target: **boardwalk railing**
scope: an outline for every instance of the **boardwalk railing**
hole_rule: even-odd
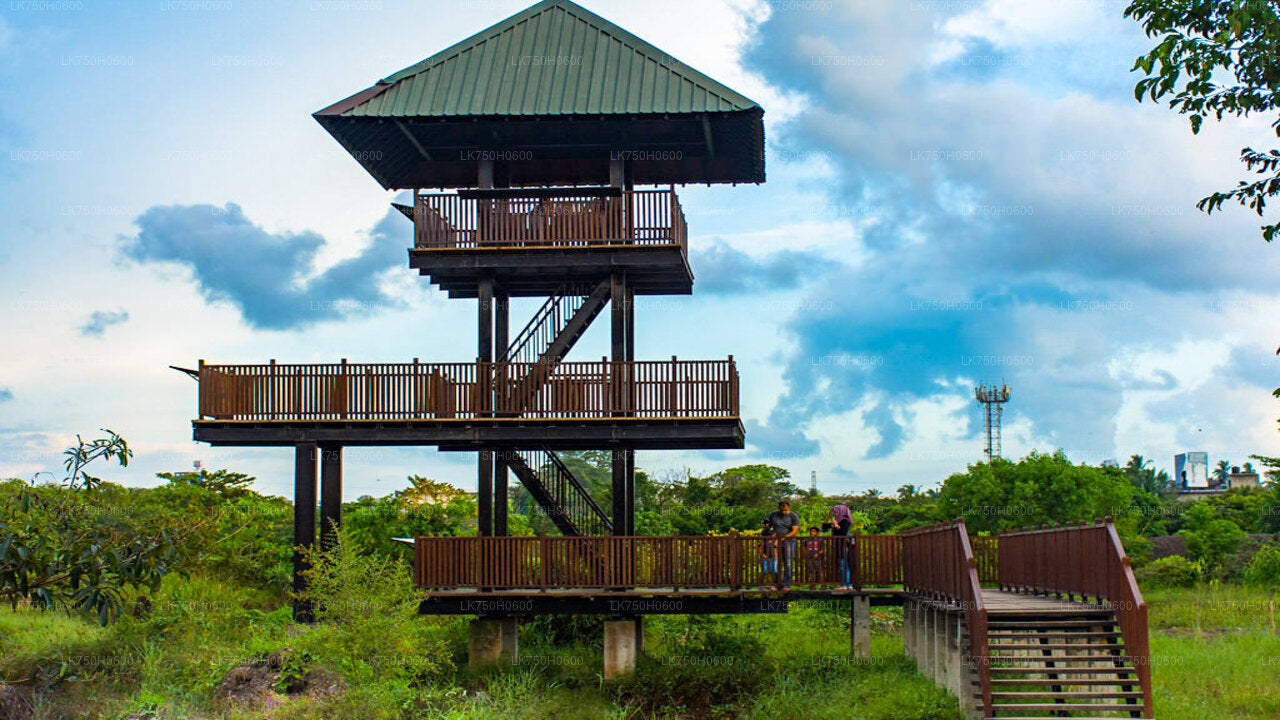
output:
[[[1096,599],[1113,609],[1123,637],[1126,654],[1131,656],[1140,682],[1147,712],[1151,713],[1152,701],[1147,610],[1129,561],[1111,519],[1107,518],[1088,524],[1033,528],[1004,533],[999,536],[999,563],[998,580],[1002,589],[1016,592]]]
[[[739,413],[739,376],[732,357],[723,361],[645,361],[630,362],[492,363],[312,364],[199,365],[199,413],[201,418],[254,421],[384,420],[469,420],[485,418],[576,419],[619,417],[676,419],[737,417]]]
[[[903,588],[912,592],[960,607],[964,614],[970,639],[970,660],[976,668],[982,695],[983,711],[989,717],[992,704],[987,627],[987,611],[982,597],[978,563],[963,519],[958,519],[952,522],[917,528],[903,533]]]
[[[415,570],[418,586],[435,591],[487,587],[535,590],[617,588],[748,588],[773,584],[777,579],[762,560],[763,540],[758,534],[721,536],[673,536],[417,537]],[[905,555],[903,535],[860,535],[856,537],[851,581],[856,586],[878,587],[902,585],[912,563]],[[847,548],[845,537],[819,536],[818,561],[812,566],[808,563],[807,536],[801,534],[790,543],[790,563],[793,585],[842,585],[840,562]]]
[[[674,190],[622,191],[618,196],[600,196],[587,193],[554,197],[512,197],[494,198],[472,197],[456,194],[418,194],[415,204],[415,247],[422,249],[468,249],[488,247],[578,247],[615,245],[678,246],[687,252],[687,233],[684,215]]]

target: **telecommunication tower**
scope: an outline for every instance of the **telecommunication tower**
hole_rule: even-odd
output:
[[[975,388],[975,396],[978,402],[984,405],[985,411],[985,424],[986,444],[985,451],[988,461],[1001,456],[1001,421],[1003,406],[1010,398],[1010,388],[1002,383],[1001,387],[981,385]]]

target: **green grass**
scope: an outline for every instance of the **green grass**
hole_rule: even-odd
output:
[[[1272,632],[1271,607],[1272,593],[1247,587],[1215,584],[1188,589],[1162,589],[1143,592],[1149,606],[1153,687],[1156,715],[1163,720],[1251,720],[1280,717],[1280,636]]]
[[[28,610],[0,611],[0,675],[11,681],[24,681],[38,689],[35,720],[89,717],[116,720],[131,716],[179,720],[318,719],[329,718],[463,720],[497,717],[523,719],[797,718],[871,720],[961,720],[955,699],[915,672],[914,663],[903,656],[896,609],[874,609],[873,659],[850,661],[847,607],[825,602],[794,602],[786,615],[652,616],[646,619],[646,652],[634,677],[619,683],[602,682],[599,627],[595,620],[529,624],[522,631],[519,666],[472,674],[465,666],[466,619],[429,621],[441,671],[417,682],[367,681],[334,696],[277,700],[278,706],[230,708],[215,703],[217,685],[236,664],[274,651],[303,646],[318,630],[293,625],[280,598],[207,578],[167,579],[146,618],[126,617],[106,628],[78,616]],[[1249,720],[1280,716],[1280,637],[1271,633],[1269,593],[1241,587],[1205,585],[1194,589],[1148,591],[1157,718],[1164,720]]]

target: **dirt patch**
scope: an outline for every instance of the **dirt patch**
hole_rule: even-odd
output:
[[[34,689],[29,686],[0,683],[0,720],[26,720],[32,716],[33,709]]]
[[[284,703],[291,697],[316,697],[341,692],[344,687],[341,677],[323,668],[310,668],[300,675],[285,672],[286,663],[290,659],[288,650],[278,651],[235,667],[220,682],[215,692],[216,701],[225,706],[252,704],[274,707]]]

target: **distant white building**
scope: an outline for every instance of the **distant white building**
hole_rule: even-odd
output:
[[[1209,490],[1208,459],[1207,452],[1185,452],[1175,455],[1175,481],[1180,489],[1197,490]]]

